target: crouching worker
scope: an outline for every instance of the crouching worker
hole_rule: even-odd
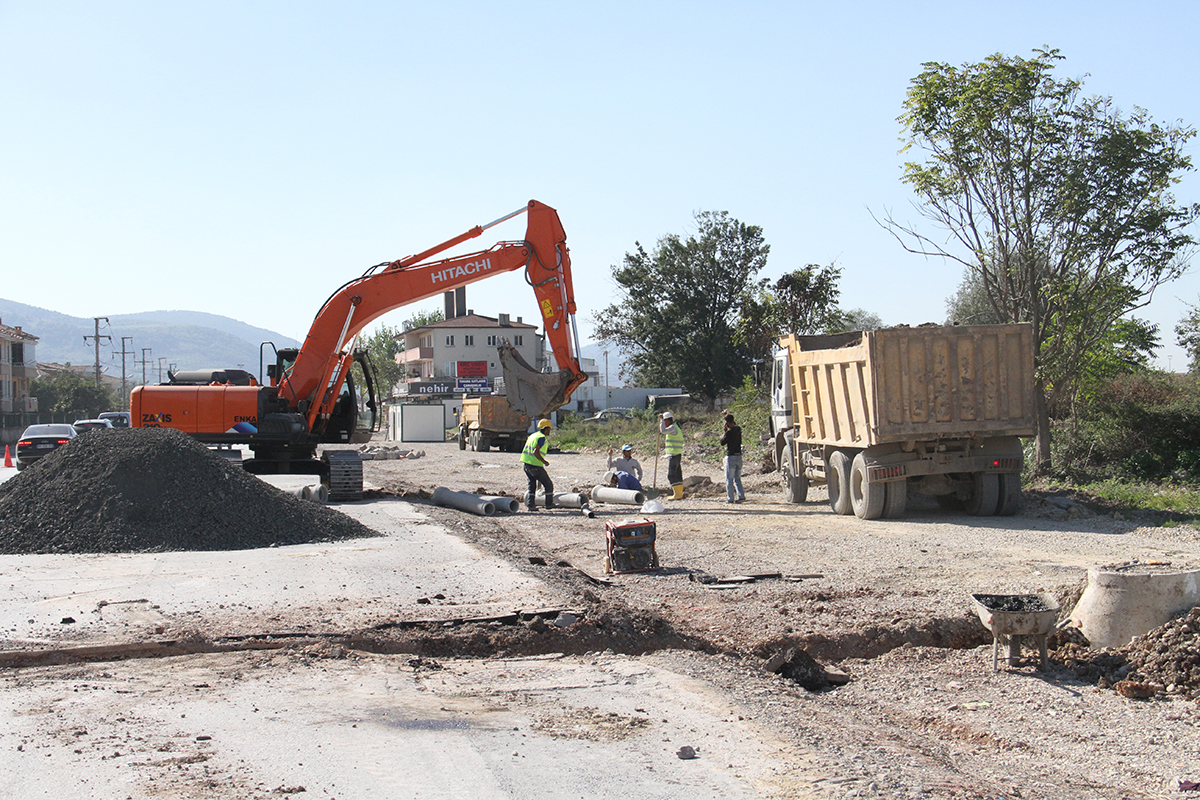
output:
[[[543,488],[545,493],[545,508],[549,509],[554,508],[553,484],[545,468],[549,464],[544,454],[548,451],[548,434],[552,427],[550,420],[542,419],[537,424],[537,428],[527,439],[521,457],[522,464],[528,483],[526,497],[526,506],[529,511],[536,511],[536,490],[539,482]]]
[[[606,472],[606,481],[608,486],[624,490],[631,490],[639,492],[643,491],[642,483],[633,475],[627,472],[619,470]]]

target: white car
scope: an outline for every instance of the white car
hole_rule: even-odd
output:
[[[87,431],[99,429],[111,429],[114,427],[109,419],[86,419],[82,420],[77,420],[71,425],[81,434]]]

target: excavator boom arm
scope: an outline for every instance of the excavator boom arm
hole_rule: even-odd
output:
[[[381,270],[351,281],[334,293],[319,311],[291,370],[280,380],[278,396],[307,416],[310,430],[320,427],[320,419],[328,416],[344,380],[349,356],[347,345],[371,322],[394,309],[495,275],[525,267],[526,279],[534,290],[547,335],[561,371],[556,378],[562,389],[515,393],[529,416],[544,415],[562,405],[586,378],[578,362],[578,346],[571,321],[575,309],[569,255],[564,232],[555,209],[532,200],[525,208],[483,226],[478,226],[435,247],[389,264]],[[435,261],[426,260],[523,211],[528,215],[525,240],[499,243],[487,250]],[[536,376],[509,375],[510,363],[502,354],[507,383],[546,382]]]

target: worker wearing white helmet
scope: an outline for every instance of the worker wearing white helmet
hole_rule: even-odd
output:
[[[539,482],[545,493],[545,508],[549,509],[554,508],[553,484],[545,468],[549,463],[545,456],[548,449],[548,435],[553,426],[548,419],[541,419],[534,432],[528,437],[521,456],[521,462],[528,481],[526,497],[526,506],[529,511],[536,511],[536,490]]]
[[[664,452],[668,460],[668,480],[672,488],[672,499],[679,500],[683,498],[683,480],[681,463],[683,448],[683,436],[679,426],[675,421],[672,413],[668,411],[661,414],[660,431],[664,436]]]

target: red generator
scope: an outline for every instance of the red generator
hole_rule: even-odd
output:
[[[605,574],[615,574],[652,571],[660,568],[655,546],[656,536],[656,523],[649,518],[606,522],[606,541]]]

